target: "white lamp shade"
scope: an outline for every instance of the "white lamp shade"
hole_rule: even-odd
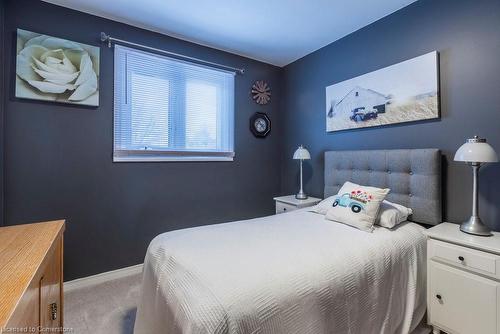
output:
[[[484,140],[473,138],[475,139],[470,139],[458,149],[455,155],[454,159],[455,161],[472,162],[498,162],[498,157],[494,149]]]
[[[309,151],[301,145],[298,149],[294,152],[293,159],[307,160],[311,158]]]

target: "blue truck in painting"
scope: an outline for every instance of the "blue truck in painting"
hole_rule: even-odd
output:
[[[357,122],[362,121],[366,121],[370,119],[375,119],[377,118],[379,113],[385,113],[386,107],[385,103],[381,105],[376,105],[375,107],[374,105],[372,109],[368,109],[364,107],[359,107],[352,110],[352,114],[350,117],[351,120]]]
[[[372,110],[367,111],[365,107],[359,107],[352,110],[352,114],[350,117],[351,120],[357,122],[362,121],[366,121],[370,119],[376,119],[378,115],[377,116],[377,112],[372,109]]]

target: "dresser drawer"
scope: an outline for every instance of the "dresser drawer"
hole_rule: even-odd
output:
[[[428,268],[430,276],[428,302],[430,318],[431,323],[451,334],[498,334],[500,329],[497,323],[498,315],[497,307],[500,290],[499,283],[493,280],[445,265],[437,262],[431,261]]]
[[[451,264],[457,267],[480,273],[489,276],[496,278],[500,278],[500,256],[485,252],[476,250],[437,240],[429,240],[429,258]]]
[[[51,222],[28,224],[14,226],[0,227],[0,235],[3,242],[0,243],[0,333],[17,333],[21,332],[52,333],[58,332],[63,325],[63,243],[64,221],[53,221]]]
[[[279,214],[292,211],[297,209],[296,206],[280,202],[276,202],[276,214]]]

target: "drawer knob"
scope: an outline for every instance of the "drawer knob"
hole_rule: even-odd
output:
[[[58,310],[57,303],[52,303],[49,305],[50,311],[50,317],[52,321],[57,320],[57,316]]]
[[[436,294],[436,298],[439,300],[442,300],[442,296],[440,294]]]
[[[283,208],[284,211],[288,210],[286,209],[288,208]]]
[[[465,260],[463,256],[459,256],[458,259],[463,262]]]

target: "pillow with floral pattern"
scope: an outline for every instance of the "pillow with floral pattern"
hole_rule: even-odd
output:
[[[334,221],[355,227],[363,231],[372,232],[381,204],[390,190],[373,187],[359,185],[351,182],[346,182],[339,191],[334,200],[331,207],[327,211],[325,218]]]

